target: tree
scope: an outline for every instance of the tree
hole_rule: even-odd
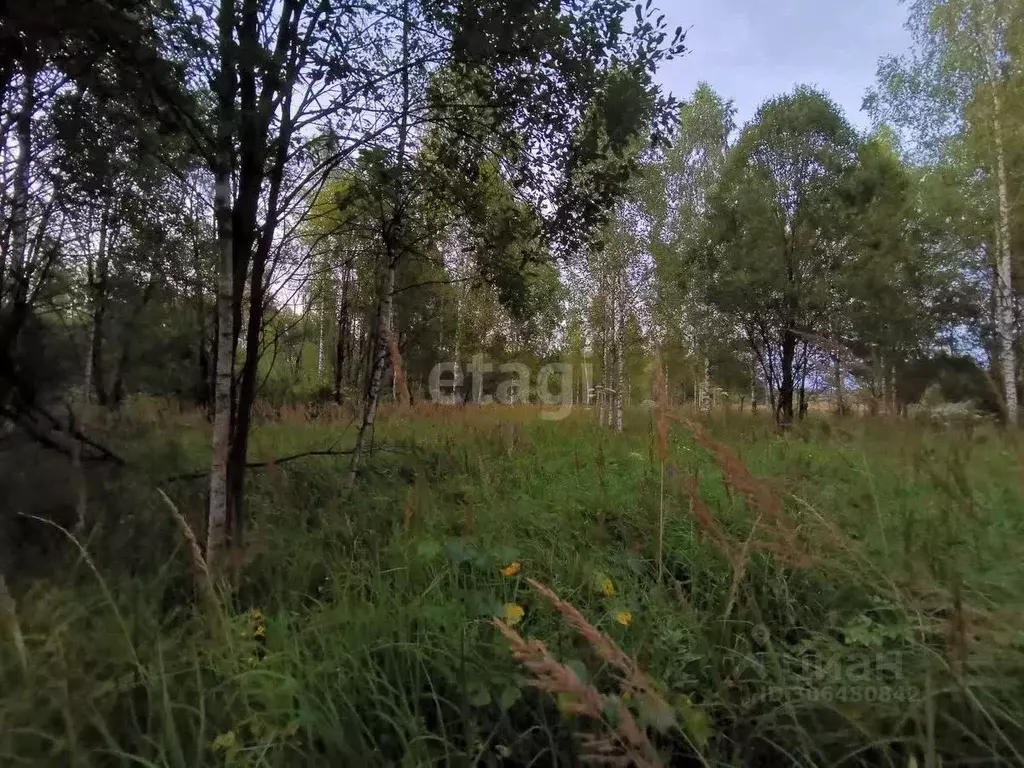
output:
[[[883,398],[897,411],[897,378],[911,362],[927,354],[940,332],[966,319],[962,306],[971,296],[965,286],[954,284],[960,252],[952,253],[937,236],[950,234],[949,221],[930,221],[926,209],[937,202],[930,198],[937,179],[927,179],[921,170],[908,167],[899,156],[891,131],[881,129],[860,143],[855,171],[851,174],[847,189],[850,217],[849,261],[838,282],[832,353],[842,378],[851,367],[855,376],[867,382],[877,404]]]
[[[994,224],[991,236],[994,270],[995,321],[999,347],[1002,388],[1007,423],[1017,425],[1017,361],[1012,259],[1014,229],[1006,137],[1014,131],[1008,121],[1022,115],[1008,112],[1004,100],[1007,81],[1016,65],[1013,55],[1013,41],[1019,38],[1024,18],[1019,4],[1008,0],[981,2],[973,0],[916,0],[910,4],[907,25],[914,37],[915,48],[910,58],[885,58],[879,68],[880,88],[868,95],[867,103],[879,120],[888,120],[905,129],[921,155],[933,160],[941,157],[944,145],[961,133],[968,118],[985,138],[985,149],[979,156],[980,165],[990,180],[993,201],[991,217]]]
[[[662,356],[671,376],[676,358],[676,377],[682,378],[681,368],[691,373],[698,407],[709,400],[711,367],[710,360],[721,346],[735,335],[722,318],[714,316],[714,307],[708,302],[709,274],[698,258],[705,244],[709,197],[721,179],[727,156],[729,139],[734,130],[734,107],[705,83],[700,83],[690,99],[681,105],[679,131],[671,146],[649,166],[643,188],[643,204],[650,218],[648,246],[653,262],[651,286],[652,319],[659,335]]]
[[[771,391],[778,389],[772,402],[780,425],[792,423],[796,380],[806,356],[796,354],[810,335],[828,331],[825,324],[830,309],[829,288],[843,264],[841,188],[853,165],[856,141],[852,130],[827,96],[807,88],[798,88],[793,94],[767,101],[743,130],[729,157],[721,182],[710,203],[707,262],[711,277],[710,299],[722,313],[742,324]]]

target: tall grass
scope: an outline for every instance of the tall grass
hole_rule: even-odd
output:
[[[188,530],[201,530],[202,482],[181,479],[156,492],[160,481],[204,466],[202,420],[120,420],[106,437],[148,469],[143,475],[95,478],[89,509],[104,528],[86,541],[84,561],[72,537],[48,539],[49,572],[9,579],[0,642],[0,765],[267,766],[316,765],[555,765],[587,760],[652,765],[1017,765],[1024,750],[1024,540],[1020,453],[1009,437],[984,427],[955,433],[868,421],[808,421],[784,436],[755,416],[720,413],[698,420],[664,406],[630,414],[623,436],[599,429],[582,413],[561,422],[542,421],[531,407],[404,408],[382,414],[373,454],[352,497],[342,495],[345,457],[313,457],[254,471],[250,486],[251,536],[236,591],[210,596]],[[346,447],[352,433],[344,414],[265,413],[253,440],[254,461],[331,445]],[[51,526],[25,518],[28,534],[50,538]]]

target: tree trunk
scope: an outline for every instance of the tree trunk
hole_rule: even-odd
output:
[[[370,359],[369,344],[369,336],[365,319],[361,317],[359,325],[358,349],[353,351],[359,353],[353,355],[353,382],[357,390],[363,393],[362,397],[365,398],[368,390],[368,368]]]
[[[783,333],[781,368],[782,377],[778,395],[778,402],[776,410],[776,420],[779,426],[786,427],[792,425],[794,414],[794,396],[795,392],[794,371],[795,352],[797,343],[797,336],[787,328]]]
[[[317,372],[317,383],[318,387],[322,383],[325,357],[325,327],[327,311],[327,307],[326,296],[322,300],[319,314]]]
[[[710,371],[710,362],[708,358],[704,357],[702,363],[702,373],[703,377],[701,385],[701,403],[700,405],[702,410],[709,410],[713,406],[711,382]]]
[[[615,427],[617,432],[622,432],[623,424],[624,368],[623,337],[624,324],[623,319],[625,298],[622,283],[622,276],[618,275],[616,279],[616,287],[615,296],[617,305],[614,318],[616,378],[615,393]]]
[[[28,277],[26,265],[28,244],[29,214],[29,187],[32,145],[32,120],[36,102],[35,85],[35,70],[26,68],[22,90],[21,105],[15,120],[15,129],[17,146],[10,212],[10,256],[2,261],[9,262],[11,304],[17,308],[28,300]],[[0,263],[0,299],[5,286],[4,271],[5,263]],[[10,338],[7,343],[12,346],[16,339]]]
[[[221,69],[218,78],[218,118],[217,153],[214,171],[214,206],[219,252],[217,294],[217,352],[214,391],[214,415],[206,555],[207,565],[214,574],[220,569],[227,536],[228,510],[228,469],[232,431],[232,392],[234,376],[234,318],[235,294],[232,187],[232,167],[234,104],[235,85],[233,71],[234,0],[221,0],[218,19],[220,39]]]
[[[220,568],[220,558],[226,543],[228,512],[228,481],[227,476],[231,434],[231,394],[234,375],[233,347],[234,299],[231,193],[230,169],[222,173],[219,168],[215,184],[214,206],[217,220],[219,257],[217,303],[217,354],[215,371],[213,445],[206,557],[208,568]]]
[[[90,269],[90,292],[92,304],[92,314],[89,339],[90,343],[88,356],[85,401],[90,402],[94,393],[100,405],[106,405],[108,400],[105,384],[106,380],[103,362],[104,326],[107,304],[106,300],[109,264],[108,255],[109,211],[104,210],[101,215],[99,239],[94,271]]]
[[[1012,282],[1011,233],[1010,211],[1006,164],[1002,137],[1000,115],[1000,101],[995,80],[991,83],[993,98],[993,127],[996,156],[998,187],[998,204],[999,216],[997,232],[998,256],[998,286],[996,308],[997,329],[1000,345],[1006,423],[1012,427],[1018,425],[1017,368],[1014,346],[1015,330],[1015,317]]]
[[[363,450],[369,435],[373,428],[383,381],[383,377],[387,356],[387,339],[390,329],[385,327],[390,314],[389,309],[393,299],[392,295],[395,281],[395,268],[392,263],[388,269],[381,299],[378,302],[375,325],[377,330],[373,335],[371,344],[372,354],[368,375],[367,388],[364,401],[363,418],[354,446],[348,475],[346,481],[346,488],[351,489],[354,485]]]
[[[335,355],[333,396],[336,403],[340,405],[342,401],[344,370],[344,366],[346,359],[346,348],[348,333],[348,270],[347,266],[343,268],[340,306],[338,318],[338,325]]]
[[[396,233],[402,233],[403,229],[398,218],[405,214],[401,212],[400,199],[404,185],[410,102],[410,0],[404,0],[402,11],[402,68],[401,73],[402,101],[396,158],[397,176],[390,224],[384,228],[387,263],[387,272],[382,294],[377,305],[375,333],[373,343],[373,357],[369,374],[369,384],[365,399],[363,420],[354,445],[346,486],[349,490],[354,486],[362,453],[366,440],[374,425],[387,353],[387,341],[391,331],[390,326],[393,310],[393,297],[397,267],[405,246],[404,242],[395,242]]]
[[[388,345],[392,335],[394,327],[394,304],[393,300],[389,303],[388,310],[388,314],[386,326],[388,330],[385,339],[385,344]],[[397,403],[397,372],[393,366],[388,366],[391,370],[391,388],[392,402]],[[388,350],[389,358],[390,361],[390,350]],[[397,342],[397,334],[396,336],[396,344]]]
[[[834,373],[836,404],[836,411],[837,415],[841,416],[845,415],[846,410],[844,398],[844,385],[842,368],[840,358],[837,352],[834,357]]]
[[[604,428],[605,424],[607,406],[608,392],[609,350],[607,322],[609,318],[607,299],[605,297],[604,302],[605,316],[601,329],[601,353],[602,357],[601,376],[601,384],[599,392],[597,393],[598,407],[598,425]],[[610,418],[608,422],[610,425]]]
[[[806,341],[803,341],[800,365],[799,410],[799,417],[801,420],[805,418],[807,413],[808,407],[806,396],[806,383],[808,363],[808,353]]]
[[[285,68],[274,80],[265,75],[261,94],[257,100],[256,72],[259,68],[259,3],[255,0],[244,0],[238,29],[240,57],[240,114],[238,150],[239,164],[239,186],[233,247],[235,269],[242,272],[234,274],[234,319],[240,319],[248,264],[249,309],[245,332],[245,354],[233,403],[228,473],[228,545],[235,548],[242,547],[244,536],[244,488],[252,412],[257,390],[258,374],[265,308],[266,274],[280,213],[279,200],[294,123],[292,104],[296,67]],[[287,0],[283,4],[277,43],[278,50],[290,50],[294,44],[291,20],[297,6]],[[276,136],[270,136],[270,118],[276,96],[280,96],[280,118]],[[256,222],[262,207],[264,213],[262,226]],[[240,337],[240,327],[234,335],[236,346]]]
[[[756,413],[757,409],[756,389],[757,375],[757,364],[756,355],[752,358],[751,373],[750,397],[751,407],[751,413]]]

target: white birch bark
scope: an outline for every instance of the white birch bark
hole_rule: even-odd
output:
[[[996,84],[993,80],[992,85],[993,115],[993,124],[998,190],[998,216],[997,257],[998,289],[996,295],[996,321],[1000,344],[1003,384],[1007,424],[1015,427],[1018,423],[1018,403],[1016,383],[1017,367],[1014,345],[1015,335],[1015,319],[1012,282],[1011,232],[1009,197],[1005,156],[1000,115],[1001,104]]]
[[[404,244],[389,243],[387,247],[388,266],[381,299],[378,305],[376,338],[370,342],[374,347],[370,375],[370,382],[364,407],[364,418],[356,439],[345,487],[350,490],[354,485],[366,440],[374,425],[387,354],[387,340],[390,336],[397,262]],[[402,85],[402,102],[396,158],[400,178],[404,179],[410,105],[410,36],[411,26],[409,0],[403,2],[402,67],[401,77]],[[397,189],[396,196],[401,192]]]
[[[234,47],[235,8],[232,0],[221,0],[218,16],[220,57],[220,72],[218,78],[217,152],[214,165],[214,213],[217,230],[218,248],[217,314],[218,321],[213,400],[214,414],[207,533],[206,561],[208,569],[214,574],[221,568],[221,559],[226,545],[229,495],[228,472],[232,426],[232,385],[234,377],[234,324],[233,303],[234,297],[232,161],[232,137],[234,130]]]
[[[12,189],[10,230],[11,236],[11,249],[9,262],[12,303],[17,304],[27,298],[27,284],[26,267],[28,244],[29,214],[29,186],[32,143],[32,115],[35,108],[35,72],[25,72],[20,109],[15,122],[17,148]]]
[[[218,241],[219,253],[217,299],[218,339],[213,402],[214,412],[210,490],[206,559],[209,569],[219,567],[220,556],[225,546],[226,534],[228,490],[227,477],[231,427],[231,388],[234,372],[232,348],[233,340],[233,242],[231,227],[231,182],[229,173],[218,173],[215,183],[214,204],[218,221]]]
[[[318,346],[317,379],[318,384],[322,381],[325,356],[325,327],[327,308],[327,301],[325,296],[322,301],[319,317]]]
[[[616,376],[615,393],[615,426],[617,431],[621,432],[623,428],[623,395],[624,381],[623,329],[624,325],[623,319],[625,298],[624,293],[623,279],[620,273],[617,277],[614,297],[618,305],[615,312],[614,318]]]

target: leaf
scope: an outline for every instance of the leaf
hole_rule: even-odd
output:
[[[493,549],[493,554],[496,559],[502,562],[508,563],[522,559],[520,550],[514,547],[508,546],[501,546]]]
[[[612,729],[617,727],[620,717],[620,709],[623,705],[618,696],[612,695],[602,695],[602,713],[604,718]]]
[[[467,562],[473,559],[477,554],[475,550],[460,539],[448,538],[445,543],[444,550],[446,555],[450,561],[457,565]]]
[[[488,705],[491,701],[491,694],[485,685],[481,683],[471,683],[467,689],[467,699],[470,705],[477,707],[483,707]]]
[[[572,659],[565,662],[565,666],[571,669],[582,682],[586,684],[590,683],[590,678],[588,670],[582,661],[578,659]]]
[[[503,604],[491,594],[477,590],[470,590],[462,594],[469,614],[477,617],[488,616],[504,616]]]
[[[435,560],[442,550],[441,544],[433,540],[424,540],[419,543],[417,547],[417,555],[424,560]]]
[[[711,733],[711,729],[710,720],[707,715],[702,709],[694,707],[682,714],[684,728],[689,736],[693,739],[697,746],[701,748],[705,748]]]
[[[682,727],[698,747],[705,748],[711,732],[710,720],[706,712],[691,701],[689,697],[684,694],[675,698],[676,711],[679,715],[682,723]]]
[[[519,701],[522,695],[521,689],[517,685],[511,684],[503,689],[499,696],[498,704],[502,712],[506,712]]]
[[[638,712],[642,723],[663,733],[667,732],[677,725],[676,713],[660,698],[647,695],[640,697],[637,702]]]

